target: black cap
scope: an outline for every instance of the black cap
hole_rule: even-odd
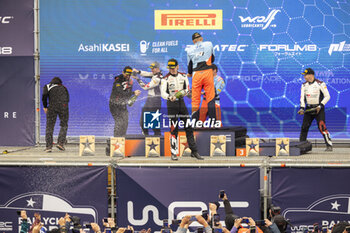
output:
[[[313,69],[309,68],[305,69],[305,70],[302,74],[301,72],[302,75],[313,74],[314,76],[315,73]]]
[[[197,32],[192,35],[192,40],[194,40],[198,38],[202,37],[200,33]]]
[[[176,59],[172,58],[173,59],[169,59],[168,62],[167,67],[168,69],[173,68],[174,68],[178,65],[178,61]]]
[[[132,72],[132,68],[130,66],[126,66],[125,68],[124,66],[123,72],[127,74],[130,74],[131,76]]]

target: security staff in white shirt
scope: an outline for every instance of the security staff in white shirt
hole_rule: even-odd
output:
[[[319,130],[324,138],[325,142],[327,146],[326,151],[333,151],[332,142],[328,131],[325,124],[325,110],[324,112],[325,105],[330,99],[330,95],[328,91],[327,87],[325,83],[315,78],[313,69],[308,68],[302,73],[306,81],[303,83],[301,88],[300,109],[297,114],[304,115],[303,122],[300,135],[300,141],[306,141],[308,132],[310,127],[313,120],[316,119],[318,126]]]

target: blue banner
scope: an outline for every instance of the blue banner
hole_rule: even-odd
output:
[[[289,226],[289,230],[293,233],[304,232],[306,228],[312,232],[314,223],[318,223],[320,228],[326,225],[330,230],[338,221],[348,221],[350,216],[350,186],[344,185],[350,177],[350,169],[332,168],[272,168],[271,185],[272,201],[274,205],[281,207],[283,216],[291,221],[292,226]]]
[[[108,195],[106,190],[107,184],[107,167],[0,167],[0,185],[1,189],[0,202],[0,219],[2,223],[0,226],[0,232],[19,232],[21,218],[17,215],[16,211],[21,210],[27,210],[28,222],[32,224],[34,213],[38,211],[41,215],[41,221],[47,230],[52,229],[58,226],[58,219],[68,213],[72,216],[77,216],[81,218],[81,225],[84,222],[95,222],[100,223],[102,218],[106,217],[108,213]]]
[[[347,1],[320,0],[316,1],[231,1],[227,0],[219,1],[204,0],[152,1],[143,0],[137,1],[137,7],[128,1],[103,0],[99,1],[90,1],[78,0],[71,2],[57,0],[41,1],[41,85],[47,84],[54,76],[61,76],[71,95],[70,122],[69,135],[93,134],[99,136],[112,136],[114,121],[109,111],[108,102],[115,76],[121,73],[124,66],[129,65],[134,68],[146,70],[153,61],[158,61],[164,74],[167,74],[166,63],[169,58],[176,58],[179,62],[181,72],[187,72],[186,46],[192,44],[191,34],[199,31],[205,39],[212,42],[216,54],[215,63],[219,69],[219,73],[226,81],[226,87],[221,94],[221,105],[223,126],[246,126],[250,137],[299,137],[302,119],[298,114],[301,84],[305,81],[301,73],[308,67],[315,69],[315,77],[325,82],[332,98],[326,105],[326,126],[334,138],[350,138],[349,118],[350,76],[348,55],[350,51],[349,9],[350,5]],[[128,134],[140,134],[139,118],[147,96],[147,91],[143,91],[133,107],[129,107],[129,122]],[[310,129],[309,137],[322,138],[315,123]],[[134,90],[142,88],[134,81]],[[169,131],[169,127],[162,127],[162,131]],[[188,108],[192,107],[191,102],[187,100]],[[45,124],[40,130],[44,134]],[[164,100],[162,108],[167,108]],[[163,117],[167,110],[162,110]]]
[[[117,187],[117,220],[119,226],[133,225],[135,229],[150,228],[154,231],[160,229],[163,223],[162,220],[168,219],[170,224],[175,219],[181,219],[187,215],[202,214],[201,210],[208,210],[208,203],[214,201],[219,201],[218,195],[220,190],[225,190],[234,212],[236,214],[240,216],[250,216],[256,219],[260,219],[259,168],[128,168],[122,167],[116,169]],[[225,217],[222,201],[218,212],[223,225]],[[198,226],[194,222],[192,226]]]
[[[1,72],[0,85],[0,146],[25,146],[34,145],[35,141],[34,136],[34,131],[35,123],[34,116],[35,112],[34,97],[34,90],[35,86],[34,75],[34,61],[33,57],[34,49],[34,18],[33,7],[34,1],[20,0],[4,0],[0,2],[0,68]]]

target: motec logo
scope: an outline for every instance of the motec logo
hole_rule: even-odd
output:
[[[155,10],[155,30],[196,30],[200,29],[205,30],[222,30],[222,10]]]

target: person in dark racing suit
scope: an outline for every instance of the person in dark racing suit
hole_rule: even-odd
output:
[[[191,150],[191,156],[200,160],[204,159],[198,154],[196,143],[194,138],[193,131],[192,127],[186,123],[189,119],[189,114],[187,108],[183,99],[183,97],[187,95],[189,91],[189,82],[186,74],[177,72],[179,67],[177,60],[171,58],[168,62],[168,66],[169,72],[163,79],[161,83],[161,95],[163,99],[167,100],[168,115],[169,115],[171,122],[171,137],[170,141],[171,147],[171,160],[177,160],[178,148],[178,125],[179,123],[178,118],[185,123],[184,126],[186,134],[187,141]]]
[[[151,81],[146,84],[136,75],[131,76],[136,79],[142,89],[147,90],[148,90],[148,96],[145,105],[143,106],[141,115],[140,120],[140,124],[142,131],[145,136],[149,135],[148,128],[144,128],[144,116],[145,112],[155,112],[158,110],[160,111],[161,107],[160,84],[163,77],[161,72],[160,69],[160,64],[157,62],[153,62],[150,66],[152,72],[148,72],[140,70],[134,69],[133,70],[133,75],[134,73],[138,74],[143,77],[151,77]],[[154,131],[154,135],[161,135],[161,133],[160,129],[154,128],[153,131]]]
[[[302,73],[306,81],[303,83],[301,88],[300,109],[297,114],[304,115],[300,136],[300,141],[306,141],[308,132],[310,127],[313,120],[316,119],[318,126],[319,130],[324,138],[327,147],[326,151],[333,151],[332,142],[330,136],[325,124],[325,105],[330,99],[330,95],[328,91],[327,87],[325,83],[315,78],[313,69],[308,68]]]
[[[110,111],[113,117],[115,122],[114,131],[114,137],[124,137],[126,134],[128,126],[128,118],[129,120],[128,113],[127,104],[131,105],[130,101],[133,96],[135,98],[141,94],[140,90],[132,91],[133,81],[130,77],[132,73],[132,69],[130,66],[126,66],[123,70],[122,74],[116,76],[113,85],[112,91],[110,96],[109,105]]]
[[[69,108],[68,110],[69,94],[67,88],[62,84],[62,80],[58,77],[54,77],[48,84],[43,87],[42,101],[43,105],[43,109],[47,117],[46,128],[46,134],[45,138],[46,142],[46,152],[51,152],[53,144],[53,137],[54,127],[58,116],[60,120],[60,129],[58,137],[57,148],[63,151],[65,150],[64,145],[66,142],[66,137],[68,128]],[[49,106],[47,101],[49,98]]]

